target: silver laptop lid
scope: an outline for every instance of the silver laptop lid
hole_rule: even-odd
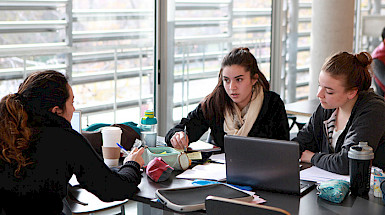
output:
[[[226,171],[227,183],[243,185],[248,185],[258,189],[289,193],[300,194],[299,163],[299,147],[298,143],[289,141],[251,137],[231,136],[225,136],[224,139],[226,166]]]
[[[71,121],[71,125],[73,129],[80,133],[81,133],[81,111],[75,110],[77,111],[74,111]]]

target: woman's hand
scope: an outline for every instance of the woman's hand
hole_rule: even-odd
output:
[[[139,148],[134,148],[130,153],[124,160],[124,164],[125,163],[128,161],[133,161],[137,162],[140,166],[141,169],[144,164],[144,161],[142,157],[142,155],[145,149],[143,146],[142,148],[138,149]]]
[[[311,159],[314,155],[315,153],[312,152],[308,150],[306,150],[302,153],[301,160],[302,162],[311,163]]]
[[[170,140],[171,143],[174,148],[179,149],[186,149],[188,147],[189,139],[187,135],[182,131],[175,133]]]

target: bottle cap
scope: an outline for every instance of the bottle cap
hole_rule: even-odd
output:
[[[348,156],[350,159],[363,160],[370,160],[374,158],[374,155],[373,150],[370,146],[369,147],[367,142],[359,142],[359,144],[357,145],[351,146],[349,152],[348,151]]]
[[[157,120],[154,115],[154,111],[152,110],[146,110],[145,113],[144,117],[141,120],[141,124],[148,125],[152,125],[157,124]]]

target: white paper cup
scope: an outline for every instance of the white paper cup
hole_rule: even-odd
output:
[[[109,167],[114,167],[118,166],[119,160],[120,159],[104,159],[104,163]]]
[[[103,144],[104,147],[118,147],[116,143],[121,143],[121,138],[122,130],[118,127],[104,127],[101,129]]]

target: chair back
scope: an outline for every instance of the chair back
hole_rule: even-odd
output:
[[[236,200],[213,196],[208,196],[205,201],[206,211],[208,215],[226,215],[241,214],[246,215],[250,214],[267,215],[290,215],[290,213],[282,209],[274,207],[262,205]]]

